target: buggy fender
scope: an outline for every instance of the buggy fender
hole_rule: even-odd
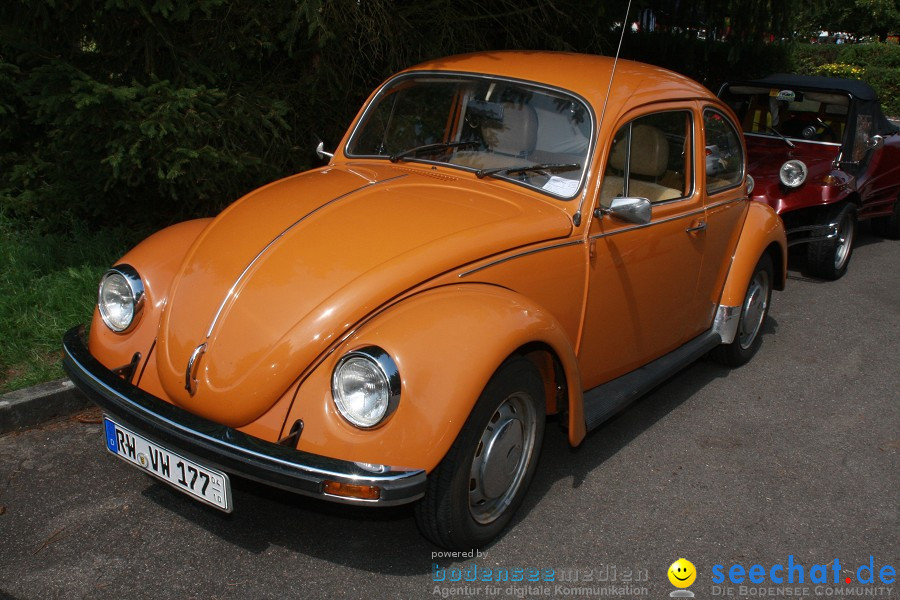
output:
[[[756,265],[765,252],[770,252],[775,270],[773,288],[780,290],[784,289],[787,271],[787,245],[784,227],[781,219],[771,207],[764,203],[752,201],[749,206],[740,238],[736,246],[720,300],[720,306],[738,307],[742,305],[749,281]]]
[[[432,289],[398,301],[366,321],[321,362],[301,384],[284,426],[283,436],[299,418],[305,422],[297,449],[358,462],[433,470],[449,450],[490,378],[509,356],[523,351],[538,367],[548,393],[546,403],[550,412],[556,412],[556,383],[548,385],[554,378],[554,360],[567,381],[565,388],[577,394],[576,402],[570,396],[569,427],[583,438],[584,420],[581,408],[580,376],[571,340],[550,313],[509,289],[483,284],[461,284]],[[374,429],[354,428],[340,415],[332,399],[331,384],[334,368],[345,353],[368,346],[379,346],[392,358],[400,375],[401,391],[396,410]]]

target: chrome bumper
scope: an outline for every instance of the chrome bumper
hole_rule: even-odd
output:
[[[297,493],[331,501],[355,504],[394,505],[415,501],[424,495],[426,480],[425,470],[409,470],[385,466],[377,473],[354,462],[325,457],[259,439],[232,428],[199,417],[150,394],[126,381],[104,366],[90,354],[84,340],[83,327],[79,326],[68,331],[63,338],[64,355],[63,366],[72,381],[91,401],[139,433],[174,451],[178,451],[223,471]],[[377,486],[380,492],[377,500],[366,500],[328,494],[323,490],[326,481],[365,486]]]
[[[829,240],[834,239],[839,236],[838,227],[839,223],[835,222],[825,224],[795,227],[786,231],[788,239],[788,246]],[[798,234],[805,234],[798,238]]]

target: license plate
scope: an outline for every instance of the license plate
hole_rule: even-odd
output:
[[[183,492],[201,501],[227,512],[231,512],[230,483],[227,474],[199,464],[137,434],[104,416],[104,424],[107,449],[117,456],[141,468],[146,472],[162,480]]]

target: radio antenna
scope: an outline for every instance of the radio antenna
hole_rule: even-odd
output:
[[[626,27],[628,26],[628,16],[630,12],[631,0],[629,0],[626,8],[626,12],[622,24],[622,28],[618,45],[611,72],[607,91],[601,113],[597,129],[599,135],[605,115],[616,69],[623,42]],[[573,222],[576,227],[580,226],[582,215],[582,209],[587,192],[586,188],[583,194],[577,210],[573,217]]]

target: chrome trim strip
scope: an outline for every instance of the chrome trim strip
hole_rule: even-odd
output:
[[[269,248],[290,231],[308,218],[326,207],[331,205],[351,195],[364,189],[399,179],[408,176],[408,174],[404,174],[379,181],[371,182],[338,196],[314,209],[289,226],[269,242],[249,263],[235,281],[225,296],[216,313],[208,329],[205,337],[209,340],[222,312],[238,286],[249,271],[266,252]]]
[[[610,232],[603,233],[590,236],[589,240],[594,240],[623,233],[656,225],[678,220],[704,213],[708,208],[703,207],[684,214],[676,215],[645,224],[637,225]]]
[[[705,209],[710,210],[722,206],[733,203],[745,201],[747,200],[747,196],[740,196],[735,198],[721,201],[711,204],[707,205]]]
[[[712,331],[720,336],[723,344],[729,344],[733,342],[736,337],[740,320],[741,310],[740,306],[733,306],[719,305],[715,317]]]
[[[558,248],[576,245],[584,243],[584,240],[580,239],[529,250],[493,261],[484,265],[472,269],[459,274],[457,278],[462,278],[485,269],[525,256],[541,252]]]

